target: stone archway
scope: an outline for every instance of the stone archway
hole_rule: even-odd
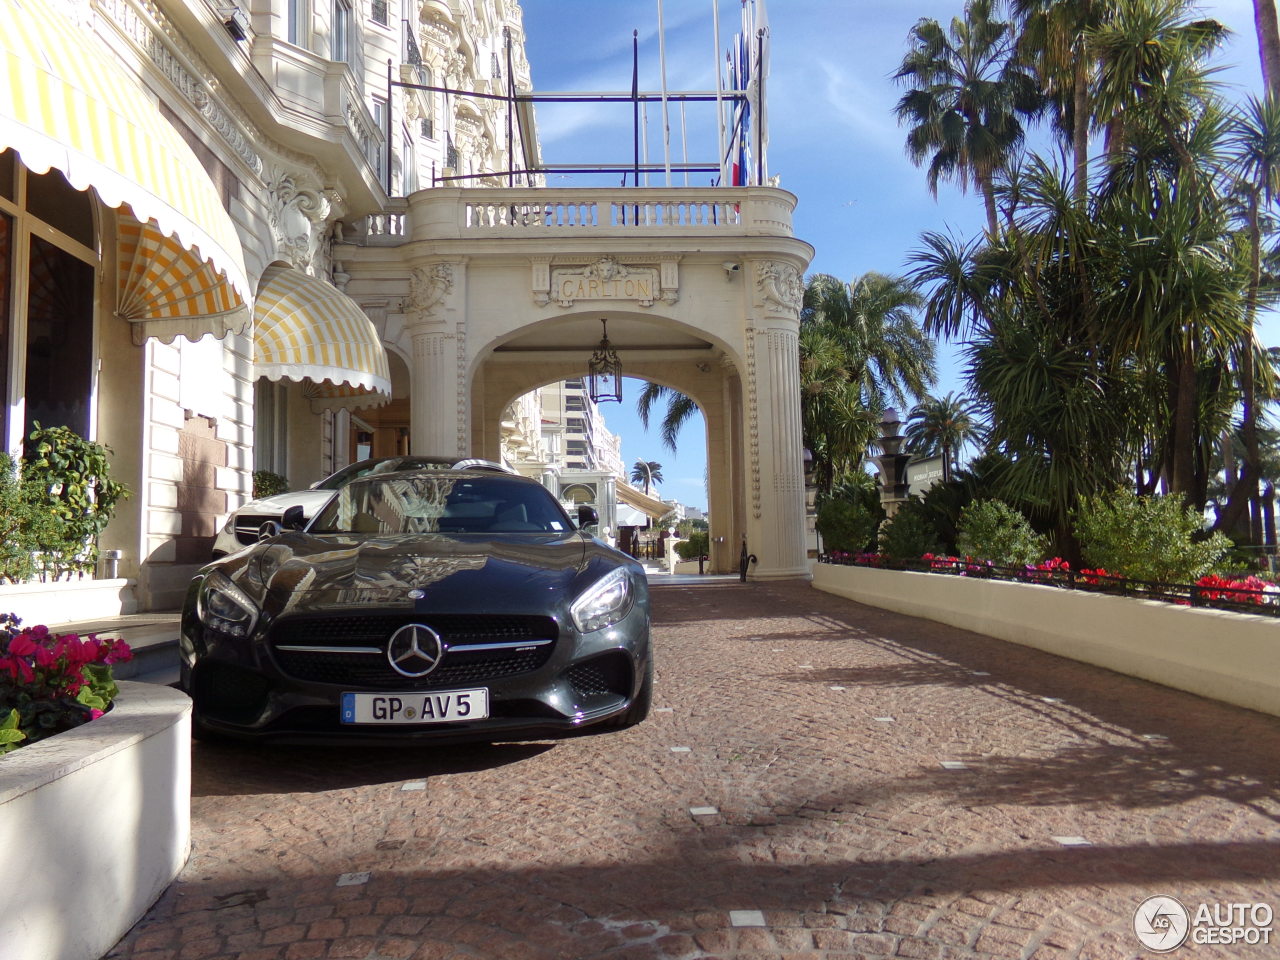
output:
[[[600,340],[599,318],[608,317],[610,338],[621,349],[625,374],[668,385],[694,398],[707,417],[710,508],[716,570],[735,569],[743,539],[757,559],[748,574],[756,578],[807,576],[799,403],[798,333],[803,274],[813,250],[790,232],[795,197],[775,188],[577,190],[436,188],[410,196],[399,235],[366,236],[334,249],[350,277],[347,292],[367,307],[386,343],[409,358],[411,377],[411,447],[414,453],[495,456],[501,413],[511,399],[542,384],[582,375],[585,358]]]
[[[741,376],[739,366],[743,362],[726,347],[661,316],[638,316],[609,312],[610,340],[618,347],[625,376],[656,383],[682,392],[695,401],[705,421],[712,572],[737,572],[741,540],[750,533],[746,493]],[[581,376],[594,343],[589,338],[600,322],[596,311],[588,311],[547,320],[512,332],[477,355],[471,377],[471,449],[488,458],[497,457],[500,443],[499,418],[516,397],[546,384]]]

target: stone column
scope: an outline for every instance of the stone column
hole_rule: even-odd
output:
[[[433,260],[414,264],[410,278],[410,293],[405,305],[405,328],[411,344],[410,373],[410,446],[413,455],[464,456],[470,451],[466,374],[464,267],[461,262]]]
[[[753,306],[760,316],[748,322],[746,332],[747,374],[743,392],[746,411],[747,497],[747,546],[758,561],[747,569],[749,579],[777,579],[809,576],[804,540],[804,490],[800,399],[798,333],[803,283],[798,268],[787,261],[765,261],[751,263],[755,284]]]

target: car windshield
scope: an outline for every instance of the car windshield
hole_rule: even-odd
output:
[[[434,458],[397,457],[389,459],[360,461],[340,470],[316,484],[315,489],[333,491],[341,488],[351,481],[372,474],[409,470],[428,469],[448,469],[451,465],[450,461]]]
[[[341,533],[381,535],[436,533],[563,533],[574,527],[551,493],[536,484],[498,477],[416,476],[370,477],[346,484],[316,517],[308,529],[312,534]]]

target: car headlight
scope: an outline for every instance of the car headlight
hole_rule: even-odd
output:
[[[623,619],[630,611],[635,600],[631,580],[624,569],[617,569],[600,579],[581,595],[570,607],[570,614],[578,630],[585,633],[603,629]]]
[[[237,638],[247,637],[253,629],[258,618],[258,609],[250,598],[234,583],[223,574],[215,572],[205,578],[197,594],[196,613],[201,622],[210,629]]]

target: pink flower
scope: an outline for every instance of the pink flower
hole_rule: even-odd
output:
[[[104,711],[96,708],[90,708],[90,719],[95,720],[104,715]]]
[[[24,631],[11,639],[8,647],[10,655],[25,657],[29,657],[36,653],[39,648],[36,643],[33,643],[28,632]]]

